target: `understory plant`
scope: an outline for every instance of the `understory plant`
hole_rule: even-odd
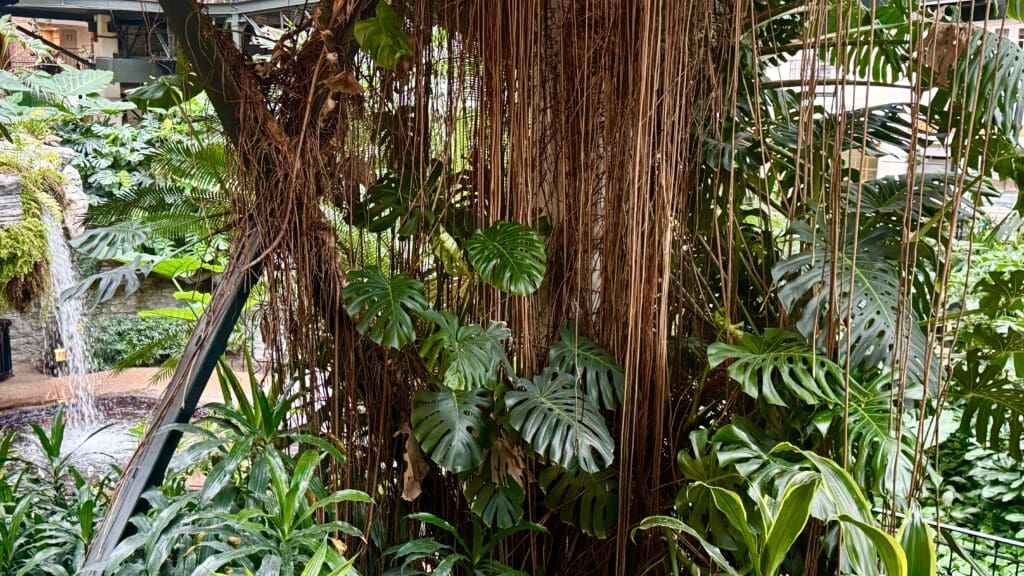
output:
[[[79,573],[87,548],[108,506],[110,493],[118,474],[116,467],[106,472],[95,471],[88,477],[71,463],[74,450],[68,450],[64,438],[67,425],[62,410],[57,410],[48,429],[33,423],[28,442],[35,444],[38,459],[27,460],[20,456],[16,447],[17,430],[0,436],[0,572],[14,576],[44,574],[72,576]]]
[[[327,491],[322,479],[345,459],[340,447],[287,422],[297,414],[293,408],[294,394],[286,389],[293,383],[277,380],[264,389],[259,375],[250,361],[246,387],[225,363],[218,372],[226,402],[206,405],[207,415],[195,424],[175,426],[190,438],[175,458],[164,485],[145,494],[150,512],[132,518],[136,533],[123,541],[101,567],[105,574],[200,575],[249,572],[257,575],[341,576],[349,572],[355,555],[348,553],[362,538],[362,531],[346,519],[355,507],[371,503],[369,495],[355,490]],[[201,487],[189,481],[201,477]]]

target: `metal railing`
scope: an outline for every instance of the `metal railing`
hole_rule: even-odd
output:
[[[1024,542],[984,533],[960,527],[927,521],[938,533],[936,544],[940,552],[939,573],[951,576],[1024,576]]]
[[[936,544],[938,555],[938,574],[946,576],[1024,576],[1024,541],[1015,540],[926,519],[925,522],[936,532]],[[897,513],[896,517],[902,520],[904,515]]]

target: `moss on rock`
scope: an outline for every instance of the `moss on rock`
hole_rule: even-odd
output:
[[[48,155],[29,142],[19,138],[16,149],[0,150],[0,172],[19,176],[22,185],[21,196],[23,216],[20,222],[0,228],[0,308],[25,311],[43,299],[50,288],[49,269],[51,257],[47,239],[47,228],[43,219],[44,211],[49,212],[56,222],[61,220],[61,210],[53,195],[60,192],[64,179],[59,169],[60,159],[54,154]]]

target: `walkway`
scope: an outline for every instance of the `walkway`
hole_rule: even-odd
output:
[[[0,383],[0,411],[31,406],[42,405],[62,399],[67,382],[67,378],[54,378],[40,373],[30,364],[19,364],[14,367],[15,376]],[[163,391],[166,382],[152,385],[151,381],[157,372],[157,368],[131,368],[116,374],[108,371],[96,373],[96,396],[123,395],[159,397]],[[199,404],[222,401],[219,385],[215,376],[207,385]],[[247,387],[247,377],[243,370],[238,376],[243,385]]]

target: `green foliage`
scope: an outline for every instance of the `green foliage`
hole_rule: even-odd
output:
[[[763,398],[770,404],[786,407],[795,398],[805,403],[814,405],[824,402],[836,402],[840,395],[845,377],[842,368],[817,351],[798,334],[785,330],[769,328],[762,335],[752,334],[741,334],[739,344],[733,345],[717,342],[710,345],[707,352],[709,365],[712,369],[730,360],[727,370],[730,377],[741,385],[745,393],[753,398]],[[777,389],[775,382],[783,384]]]
[[[354,29],[354,35],[361,49],[370,56],[377,65],[389,69],[395,69],[401,56],[412,56],[413,52],[400,19],[391,6],[385,2],[377,2],[374,17],[356,22]]]
[[[538,482],[545,495],[544,503],[549,509],[558,513],[562,521],[570,525],[577,525],[584,533],[599,538],[609,537],[616,525],[618,514],[618,472],[613,469],[607,469],[592,475],[582,471],[578,467],[567,469],[553,466],[542,471],[538,478]]]
[[[473,521],[473,533],[471,538],[463,538],[455,527],[445,520],[429,513],[421,512],[408,515],[408,519],[420,522],[441,531],[439,535],[453,544],[445,544],[430,536],[393,546],[384,553],[394,557],[399,566],[386,572],[384,576],[442,575],[462,572],[479,576],[526,576],[521,572],[490,558],[497,547],[506,539],[519,532],[529,532],[548,533],[543,526],[530,522],[520,522],[510,527],[491,533],[484,529],[479,521]]]
[[[493,426],[488,414],[492,403],[485,390],[454,390],[446,388],[438,391],[424,390],[417,392],[413,399],[412,424],[421,448],[439,465],[454,472],[468,471],[482,463],[484,450]]]
[[[403,274],[388,277],[379,269],[364,269],[349,272],[347,276],[348,284],[343,291],[347,312],[358,319],[357,330],[379,344],[394,348],[400,348],[412,342],[417,338],[411,314],[423,313],[429,306],[424,297],[422,283]]]
[[[109,71],[70,68],[66,67],[56,73],[52,74],[36,70],[22,69],[11,72],[0,70],[0,122],[9,125],[43,119],[49,121],[74,121],[94,115],[115,114],[135,108],[130,102],[112,101],[98,95],[112,83],[113,73]],[[6,129],[4,136],[9,140],[11,136]]]
[[[158,365],[168,358],[181,352],[182,327],[154,318],[143,318],[133,315],[111,314],[100,314],[91,318],[86,328],[95,370],[106,370],[117,367],[148,366]]]
[[[59,223],[61,210],[51,195],[57,193],[63,183],[63,176],[54,166],[58,160],[42,155],[36,143],[28,139],[18,138],[13,152],[0,152],[0,171],[13,173],[21,179],[22,218],[19,222],[0,228],[0,306],[7,309],[27,310],[32,304],[40,303],[50,287],[49,276],[50,253],[47,237],[47,228],[42,217],[45,209]]]
[[[490,469],[481,468],[471,475],[464,485],[463,492],[472,511],[484,525],[491,529],[495,527],[503,529],[514,526],[522,520],[524,513],[525,494],[523,487],[513,478],[507,475],[503,478],[492,479]]]
[[[838,523],[848,528],[843,542],[845,565],[855,574],[878,574],[877,564],[880,559],[887,574],[907,574],[906,557],[896,541],[875,525],[869,502],[851,475],[833,461],[787,443],[774,441],[746,422],[738,421],[718,431],[711,446],[703,432],[691,435],[692,455],[680,455],[680,468],[692,483],[684,488],[677,500],[685,518],[655,517],[646,519],[638,529],[666,528],[671,538],[691,538],[702,548],[708,563],[721,567],[730,573],[778,574],[788,562],[802,560],[803,551],[793,549],[811,516],[825,523]]]
[[[293,400],[280,393],[281,383],[271,384],[269,393],[263,389],[250,361],[248,389],[225,364],[218,371],[228,403],[208,405],[209,415],[198,424],[174,426],[197,437],[177,454],[164,486],[145,495],[151,505],[149,514],[132,518],[138,532],[123,541],[100,568],[107,574],[206,574],[247,570],[257,574],[305,575],[346,574],[352,562],[343,555],[340,535],[361,539],[362,532],[338,513],[346,503],[370,503],[369,495],[355,490],[326,491],[322,481],[325,455],[342,464],[345,455],[333,444],[315,435],[285,427]],[[197,469],[206,475],[200,492],[182,492],[181,487],[186,477]]]
[[[551,347],[548,357],[549,365],[556,367],[559,371],[575,375],[580,381],[590,401],[596,406],[613,411],[622,401],[624,380],[624,373],[611,353],[582,335],[576,322],[571,320],[563,323],[559,331],[560,340]]]
[[[58,410],[47,430],[34,424],[31,439],[38,447],[43,460],[37,464],[22,461],[12,448],[16,432],[0,435],[0,573],[22,576],[41,574],[76,574],[81,567],[86,549],[109,503],[109,492],[117,478],[110,472],[89,481],[69,462],[73,452],[66,449],[64,438],[66,424],[62,411]]]
[[[918,319],[901,305],[899,270],[893,263],[899,259],[899,231],[885,226],[879,226],[861,233],[855,245],[851,239],[838,253],[838,261],[832,261],[832,251],[822,232],[805,225],[794,225],[793,231],[797,238],[812,247],[777,264],[773,272],[774,280],[780,284],[778,298],[795,320],[795,327],[810,341],[825,330],[830,320],[850,325],[838,336],[836,348],[841,353],[841,365],[848,349],[851,363],[856,370],[866,374],[891,367],[897,355],[898,330],[902,329],[908,337],[907,372],[916,382],[922,383],[926,370],[923,362],[926,357],[927,339],[918,326]],[[938,372],[937,361],[933,358],[928,380],[934,382]],[[834,291],[834,309],[829,309],[829,292]],[[830,278],[833,270],[835,274],[834,286]]]
[[[499,366],[506,365],[508,373],[512,372],[504,351],[504,343],[510,336],[510,332],[503,324],[491,323],[487,328],[470,324],[461,324],[455,316],[446,312],[426,311],[423,315],[434,323],[439,330],[424,341],[420,353],[427,361],[429,367],[438,370],[442,384],[446,387],[455,390],[467,390],[481,388],[494,388],[497,382]]]
[[[897,536],[901,546],[907,558],[908,576],[936,576],[937,557],[933,531],[928,526],[918,508],[914,505],[906,516]]]
[[[484,281],[500,290],[521,296],[532,294],[541,286],[546,270],[546,257],[544,241],[536,230],[522,224],[500,221],[486,229],[476,231],[465,245],[470,262]]]
[[[538,454],[564,468],[579,466],[584,472],[595,473],[608,467],[614,460],[614,444],[599,408],[588,399],[571,375],[549,368],[529,380],[520,379],[517,389],[506,394],[505,400],[509,410],[509,423]]]

